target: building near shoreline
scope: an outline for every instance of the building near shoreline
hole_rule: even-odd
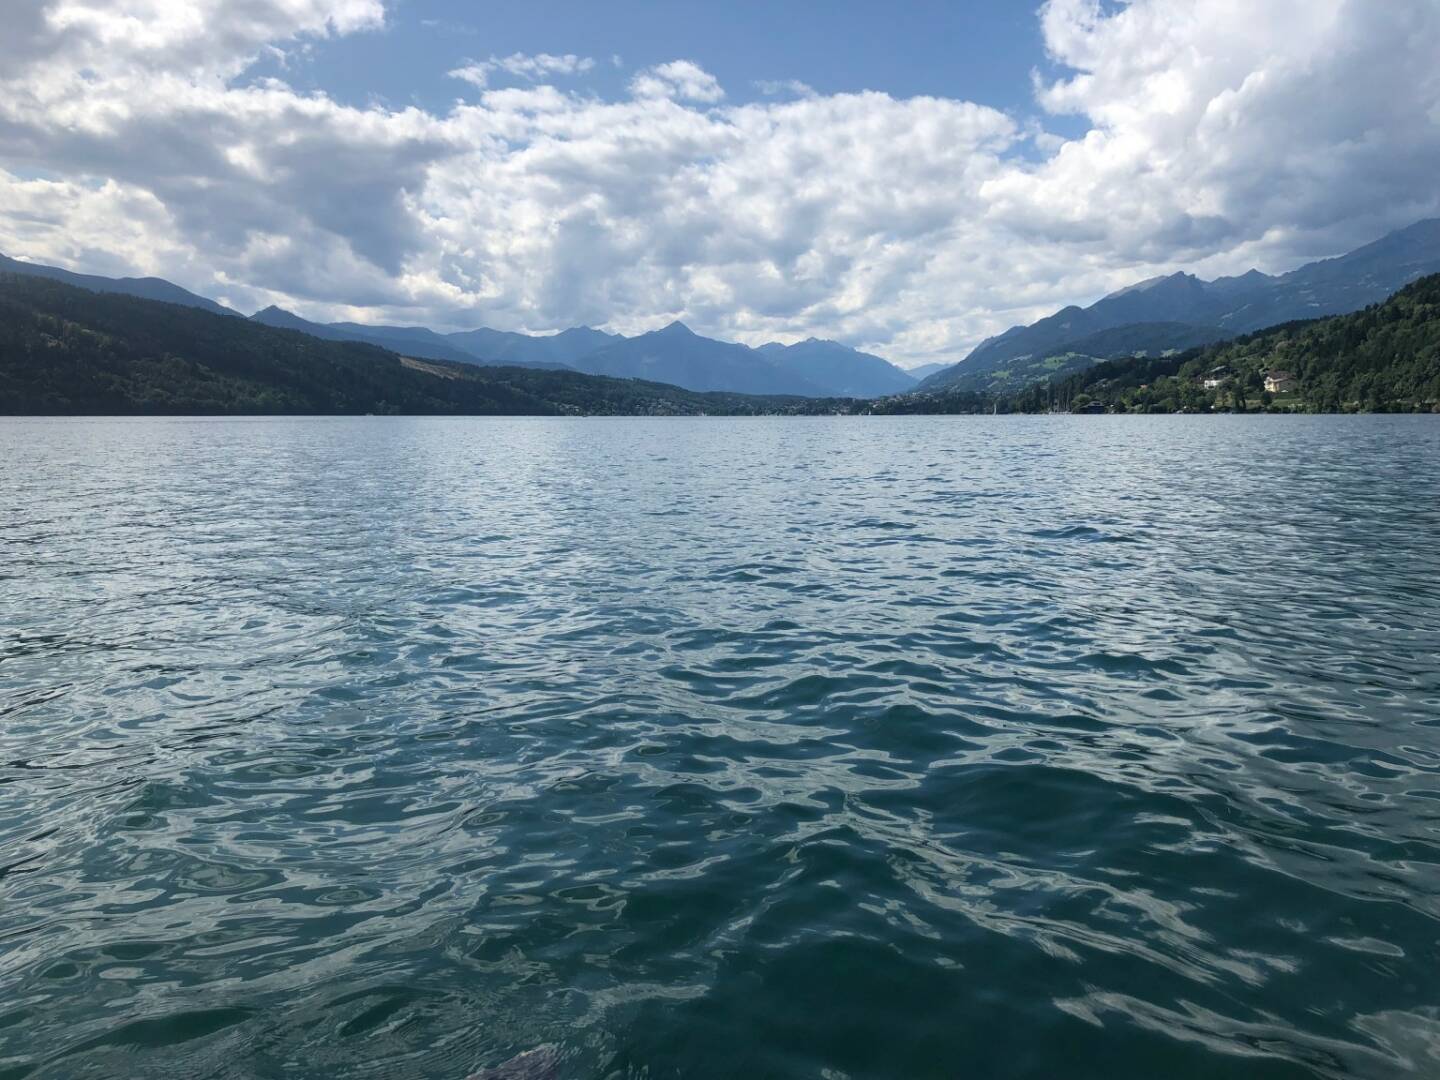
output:
[[[1273,394],[1287,393],[1295,389],[1297,379],[1292,373],[1282,370],[1272,370],[1266,374],[1264,381],[1264,389]]]

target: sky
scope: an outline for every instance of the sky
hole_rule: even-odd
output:
[[[6,0],[6,33],[0,37],[0,252],[93,273],[159,275],[246,312],[274,303],[310,318],[544,332],[580,324],[633,334],[680,319],[700,333],[752,343],[831,337],[909,366],[959,360],[983,338],[1158,273],[1274,272],[1347,250],[1440,211],[1440,0],[1118,0],[821,2],[338,0]]]

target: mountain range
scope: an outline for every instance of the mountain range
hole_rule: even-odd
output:
[[[906,391],[913,388],[918,378],[914,373],[900,370],[878,356],[858,351],[835,342],[813,337],[789,346],[773,343],[761,346],[759,352],[815,384],[825,386],[830,394],[857,397],[877,397]]]
[[[871,399],[699,392],[664,383],[549,368],[419,359],[369,342],[326,337],[187,305],[77,287],[49,277],[0,272],[0,415],[508,414],[545,415],[840,414],[1044,411],[1206,412],[1228,410],[1440,412],[1440,273],[1418,280],[1384,302],[1351,314],[1292,323],[1162,357],[1124,357],[1006,396],[960,390],[892,395]],[[738,377],[728,366],[755,350],[699,338],[678,323],[654,334],[615,340],[593,355],[626,369],[657,355],[689,355],[716,382]],[[821,357],[826,350],[813,346],[799,351]],[[1283,371],[1285,387],[1270,385]]]
[[[907,372],[879,357],[836,342],[812,338],[789,346],[775,343],[754,347],[702,337],[680,322],[632,338],[578,326],[547,336],[482,328],[445,334],[426,327],[313,322],[274,306],[256,312],[246,321],[303,332],[321,340],[366,343],[417,359],[470,365],[528,367],[654,381],[700,392],[868,398],[899,394],[963,391],[1005,395],[1121,356],[1165,356],[1287,322],[1352,312],[1385,299],[1421,276],[1440,271],[1440,218],[1414,224],[1340,257],[1314,262],[1275,277],[1258,271],[1207,281],[1183,272],[1146,280],[1108,295],[1087,307],[1070,306],[1027,326],[1016,326],[980,344],[961,362],[948,366],[930,365]],[[45,278],[87,290],[169,302],[239,319],[241,314],[162,279],[86,275],[0,256],[0,271]]]
[[[812,339],[789,347],[774,343],[756,348],[699,336],[680,322],[632,338],[576,326],[552,335],[530,335],[487,328],[443,334],[425,328],[341,323],[315,324],[274,306],[256,313],[251,319],[273,326],[300,330],[323,339],[364,341],[420,358],[477,364],[567,369],[583,373],[664,382],[690,390],[820,397],[853,396],[871,397],[913,389],[918,380],[882,358],[834,342]]]
[[[1348,313],[1383,300],[1417,278],[1440,271],[1440,219],[1429,219],[1404,228],[1340,257],[1310,263],[1276,277],[1252,270],[1242,275],[1206,281],[1184,272],[1149,279],[1110,294],[1088,307],[1070,306],[1027,326],[1017,326],[981,343],[963,361],[925,377],[918,388],[923,392],[952,389],[1007,392],[1115,357],[1142,354],[1157,355],[1223,340],[1282,323]]]
[[[884,359],[835,342],[812,339],[789,347],[774,343],[757,348],[703,337],[677,322],[659,330],[629,338],[586,327],[575,327],[550,335],[531,335],[485,328],[444,334],[422,326],[369,325],[350,322],[316,323],[273,305],[250,315],[249,320],[275,328],[297,330],[323,340],[369,343],[412,358],[487,366],[530,367],[662,382],[693,391],[817,397],[871,397],[914,389],[917,379]],[[83,274],[0,256],[0,271],[42,277],[84,289],[168,302],[239,317],[233,310],[159,278],[110,278]]]
[[[371,343],[317,335],[200,308],[109,291],[97,292],[44,276],[0,271],[0,415],[694,415],[815,414],[851,411],[858,403],[846,400],[695,392],[666,384],[591,375],[570,370],[419,359]]]

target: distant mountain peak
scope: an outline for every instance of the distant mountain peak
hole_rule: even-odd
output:
[[[927,376],[923,390],[1017,384],[1016,380],[1043,380],[1054,375],[1054,358],[1101,358],[1119,348],[1131,353],[1183,348],[1292,321],[1346,313],[1383,300],[1418,277],[1440,271],[1440,219],[1424,219],[1343,255],[1306,264],[1273,278],[1254,268],[1237,277],[1223,277],[1207,282],[1185,271],[1148,279],[1107,295],[1086,308],[1068,307],[1026,326],[1016,326],[980,344],[960,363]]]
[[[679,320],[675,320],[654,333],[675,336],[683,335],[692,337],[697,336],[689,327]]]
[[[1111,299],[1154,291],[1162,288],[1180,286],[1192,287],[1204,284],[1194,275],[1181,270],[1168,275],[1161,275],[1149,278],[1108,294],[1104,299]]]
[[[348,336],[347,332],[324,326],[309,321],[290,311],[273,304],[250,315],[250,320],[277,328],[298,329],[323,337],[334,339],[338,337]]]
[[[1254,267],[1241,274],[1229,277],[1220,277],[1208,282],[1208,288],[1215,293],[1233,293],[1238,291],[1263,289],[1274,283],[1275,279]]]

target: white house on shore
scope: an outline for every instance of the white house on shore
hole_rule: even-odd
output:
[[[1220,388],[1229,378],[1231,374],[1229,368],[1222,365],[1213,369],[1202,378],[1202,388],[1206,390],[1212,390]]]
[[[1282,370],[1272,370],[1266,374],[1264,381],[1264,389],[1273,394],[1287,393],[1295,389],[1297,381],[1292,373]]]

